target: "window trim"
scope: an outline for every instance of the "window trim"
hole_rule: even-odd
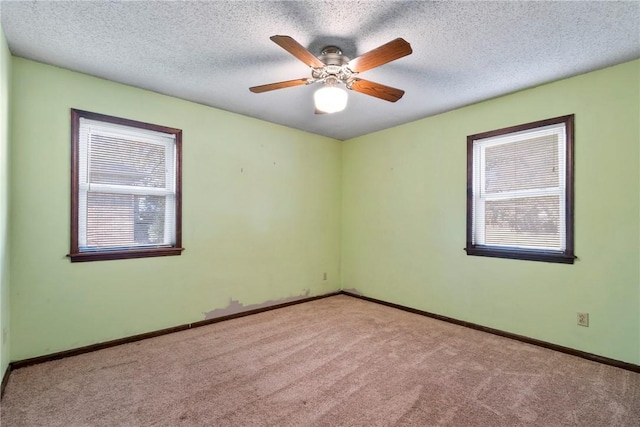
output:
[[[509,127],[467,136],[467,184],[466,243],[465,252],[469,255],[558,263],[573,264],[576,257],[574,253],[574,114]],[[565,250],[561,251],[509,248],[486,245],[473,244],[473,163],[474,141],[487,138],[519,132],[556,124],[564,124],[566,133],[565,203],[566,245]]]
[[[180,255],[184,249],[182,245],[182,136],[182,130],[143,122],[75,109],[71,109],[71,181],[70,252],[68,256],[72,262],[78,262],[152,257]],[[80,118],[83,118],[121,125],[171,134],[175,136],[176,149],[175,154],[176,175],[175,180],[175,244],[170,247],[119,249],[115,250],[91,251],[81,252],[79,248],[79,217],[78,213],[79,195],[79,150]]]

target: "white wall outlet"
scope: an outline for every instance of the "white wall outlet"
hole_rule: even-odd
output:
[[[577,323],[578,325],[588,327],[589,325],[589,313],[577,313]]]

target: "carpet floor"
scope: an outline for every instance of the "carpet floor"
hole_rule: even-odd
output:
[[[314,301],[12,371],[1,406],[2,426],[467,426],[640,426],[640,374],[605,365],[343,295],[338,295]]]

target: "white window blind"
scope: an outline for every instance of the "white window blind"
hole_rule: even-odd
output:
[[[473,141],[473,173],[472,234],[473,244],[510,248],[564,251],[566,247],[565,200],[566,131],[564,123],[547,126]]]
[[[79,152],[78,245],[80,251],[172,246],[175,242],[176,236],[175,224],[176,208],[176,157],[175,135],[94,120],[81,117],[79,129]]]

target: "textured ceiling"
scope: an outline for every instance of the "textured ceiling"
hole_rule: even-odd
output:
[[[355,1],[242,2],[232,1],[181,2],[84,2],[20,2],[0,1],[1,22],[12,54],[280,124],[339,139],[347,139],[425,117],[532,86],[635,59],[640,57],[640,1],[622,2],[443,2]],[[250,93],[248,87],[279,81],[310,77],[310,69],[268,38],[277,34],[291,36],[316,55],[326,45],[338,45],[350,59],[400,36],[412,44],[413,54],[361,74],[363,78],[406,90],[405,96],[394,104],[351,91],[346,111],[328,115],[314,115],[312,96],[318,85],[300,86],[259,94]]]

